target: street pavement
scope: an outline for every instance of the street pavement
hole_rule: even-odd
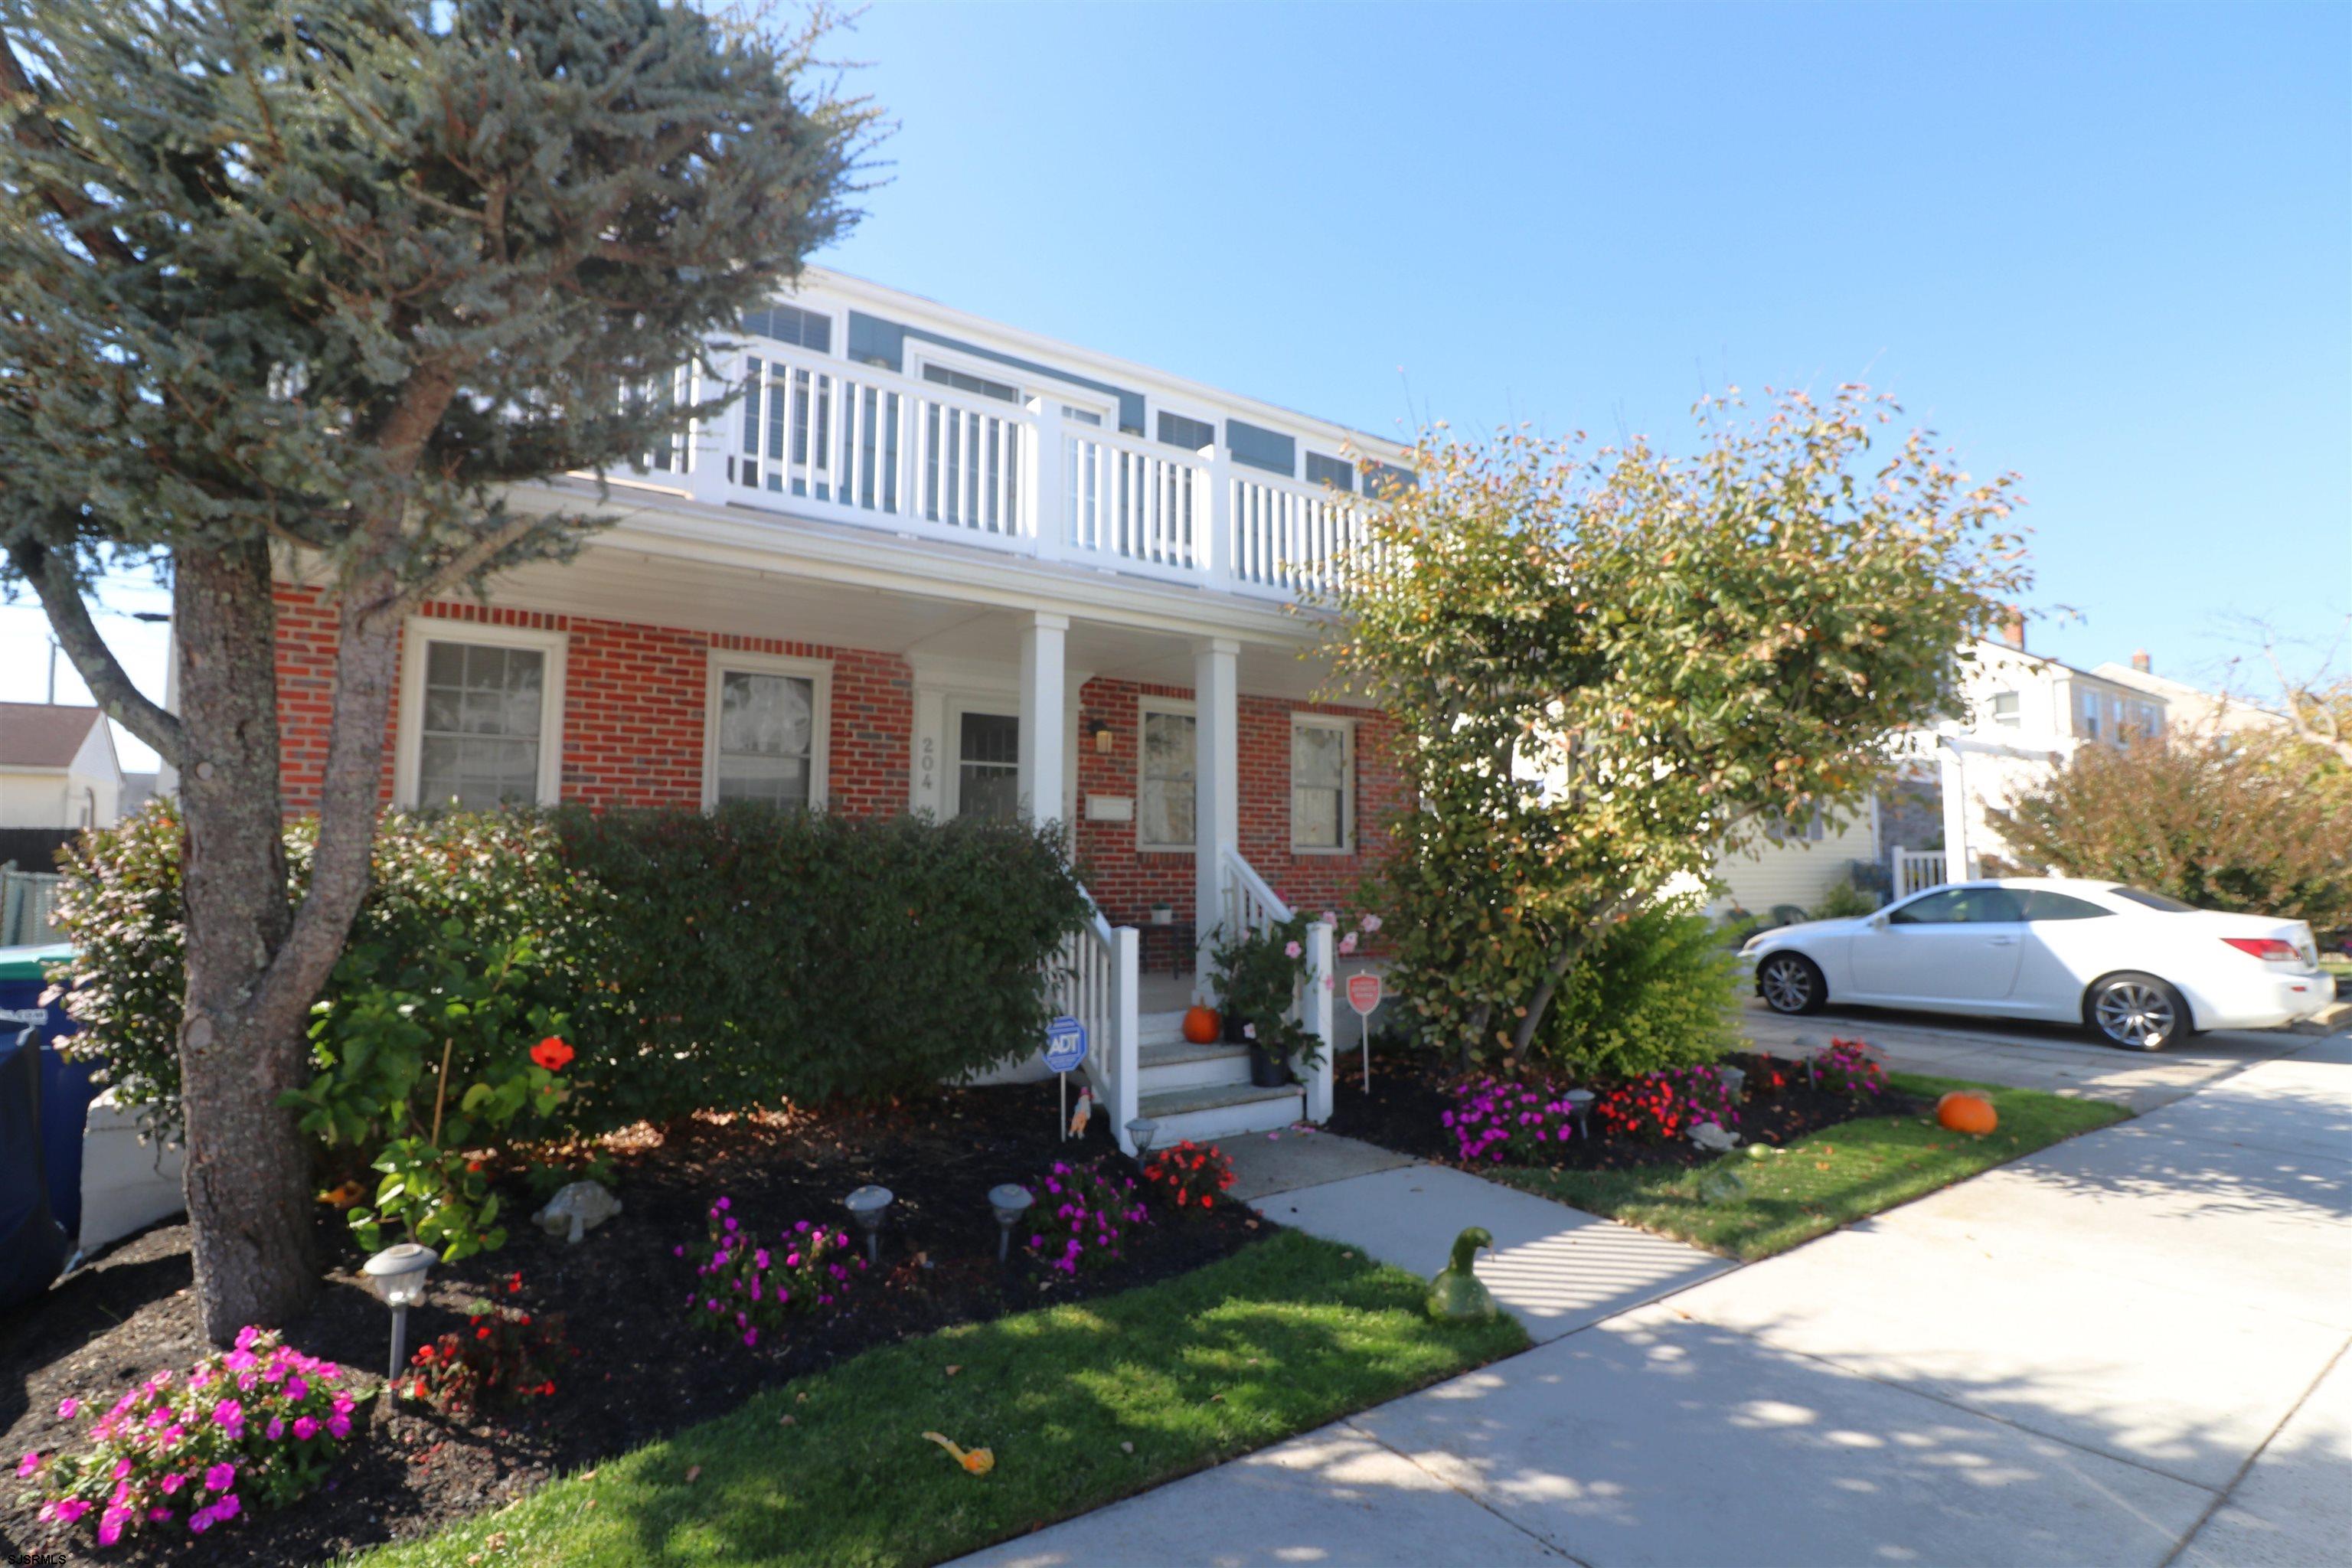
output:
[[[2049,1032],[1872,1015],[1807,1020],[1805,1033],[1863,1035],[1905,1068],[2114,1099],[2144,1112],[1748,1268],[1515,1192],[1320,1134],[1288,1134],[1239,1153],[1251,1199],[1267,1215],[1427,1273],[1461,1225],[1486,1224],[1501,1244],[1480,1270],[1539,1342],[1529,1352],[966,1560],[999,1568],[1108,1563],[1291,1564],[2043,1564],[2339,1565],[2352,1529],[2352,1037],[2208,1036],[2151,1061]],[[1767,1016],[1748,1020],[1759,1043],[1794,1046],[1796,1032]]]

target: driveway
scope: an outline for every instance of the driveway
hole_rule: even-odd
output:
[[[2264,1061],[2278,1059],[2312,1044],[2312,1037],[2283,1030],[2220,1032],[2200,1035],[2155,1053],[2129,1052],[2100,1043],[2080,1028],[2026,1021],[1981,1019],[1861,1006],[1832,1006],[1804,1017],[1783,1017],[1750,996],[1742,1010],[1741,1027],[1759,1048],[1786,1052],[1823,1047],[1832,1037],[1862,1038],[1884,1052],[1890,1065],[1904,1070],[2006,1084],[2113,1101],[2137,1112],[2151,1110]]]
[[[2205,1075],[2136,1120],[2061,1144],[1766,1262],[1681,1281],[1652,1273],[1669,1293],[1605,1316],[1558,1312],[1538,1349],[982,1555],[994,1568],[1124,1563],[2000,1564],[2335,1564],[2352,1529],[2352,1038],[2207,1046],[2221,1058],[2169,1064]],[[1351,1226],[1422,1184],[1391,1168],[1256,1200],[1297,1207],[1297,1224]],[[1911,1039],[1905,1046],[2039,1053],[2024,1068],[2096,1074],[2068,1041]],[[1560,1269],[1608,1266],[1608,1251],[1579,1255],[1573,1231],[1553,1255]],[[1469,1191],[1449,1221],[1479,1218],[1488,1196]]]

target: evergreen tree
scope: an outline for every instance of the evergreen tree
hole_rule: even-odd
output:
[[[848,226],[874,111],[809,83],[823,16],[790,37],[653,0],[4,0],[0,7],[0,534],[7,586],[33,591],[99,703],[178,769],[186,829],[187,987],[182,1040],[195,1280],[207,1334],[284,1321],[313,1289],[307,1153],[278,1096],[309,1079],[306,1013],[337,957],[365,887],[401,621],[416,604],[526,560],[565,555],[596,522],[588,512],[506,498],[515,483],[630,461],[718,411],[671,395],[680,368]],[[316,860],[306,887],[289,890],[282,849],[272,569],[319,574],[337,590],[340,640]],[[93,627],[86,597],[100,572],[127,562],[168,566],[173,592],[179,712],[168,713],[136,691]]]

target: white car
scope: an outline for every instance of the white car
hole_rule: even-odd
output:
[[[2335,1001],[2334,978],[2319,968],[2315,935],[2305,922],[2200,910],[2169,897],[2109,882],[2051,878],[1980,880],[1940,886],[1897,901],[1867,917],[1807,921],[1759,932],[1741,948],[1763,1001],[1780,1014],[1807,1014],[1832,1001],[2083,1024],[2121,1047],[2152,1051],[2200,1030],[2278,1026],[2317,1013]]]

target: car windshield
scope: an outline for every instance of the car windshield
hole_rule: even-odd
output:
[[[2196,906],[2163,894],[2117,884],[2108,889],[2114,895],[2163,912],[2196,912]]]

